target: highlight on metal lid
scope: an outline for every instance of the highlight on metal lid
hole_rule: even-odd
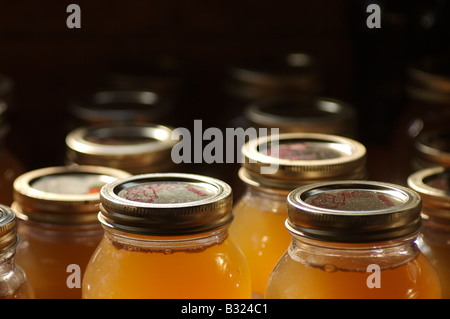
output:
[[[302,185],[332,179],[363,179],[367,178],[366,161],[366,147],[354,139],[333,135],[316,133],[287,133],[283,134],[263,136],[249,141],[242,148],[244,160],[238,176],[249,185],[268,188],[291,190]],[[261,174],[261,168],[271,166],[279,167],[274,174]]]
[[[154,173],[150,174],[135,175],[124,179],[117,180],[104,186],[100,192],[101,201],[99,219],[105,226],[126,232],[149,235],[178,235],[203,232],[223,227],[231,223],[233,216],[231,211],[233,199],[231,187],[226,183],[217,179],[201,175],[181,173]]]
[[[338,242],[372,242],[389,240],[415,234],[421,229],[421,197],[410,188],[388,183],[371,181],[337,181],[320,183],[301,187],[294,190],[287,197],[288,215],[286,226],[291,233],[319,240]]]
[[[19,219],[54,224],[77,224],[96,223],[100,198],[99,192],[102,186],[119,178],[130,177],[130,173],[117,169],[98,166],[72,165],[70,166],[59,166],[43,168],[27,172],[16,178],[13,185],[14,191],[14,201],[11,206],[16,213]]]
[[[422,199],[422,211],[425,215],[443,218],[450,218],[450,168],[440,167],[433,167],[420,170],[415,172],[408,177],[407,182],[408,186],[419,194]]]
[[[334,99],[323,97],[314,97],[302,95],[282,95],[258,100],[252,103],[246,108],[245,113],[246,118],[250,121],[251,126],[264,127],[278,127],[281,133],[298,132],[333,134],[352,138],[356,136],[356,113],[353,107],[345,102]]]
[[[0,254],[4,251],[8,250],[13,247],[18,243],[17,229],[16,224],[16,217],[14,211],[9,207],[0,203]]]
[[[167,169],[173,165],[171,158],[171,150],[177,141],[171,140],[172,128],[163,125],[149,124],[141,123],[143,124],[123,125],[100,125],[80,127],[70,132],[66,137],[66,156],[69,163],[115,167],[136,174],[147,172],[155,172]]]

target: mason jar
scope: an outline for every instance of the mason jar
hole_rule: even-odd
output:
[[[298,188],[292,191],[287,197],[288,215],[286,227],[292,237],[292,242],[271,273],[265,292],[265,298],[368,299],[441,298],[440,281],[432,265],[419,249],[415,241],[421,229],[421,199],[417,193],[406,187],[380,182],[350,180],[319,183]]]
[[[106,183],[112,182],[116,179],[131,176],[127,172],[110,168],[95,166],[59,166],[43,168],[27,172],[19,176],[14,183],[14,201],[11,206],[18,216],[18,233],[21,239],[17,249],[16,261],[27,273],[35,291],[36,298],[43,299],[74,299],[81,298],[81,282],[84,271],[89,259],[103,236],[103,230],[97,219],[100,188]]]
[[[0,204],[0,299],[31,299],[35,297],[33,289],[24,270],[20,266],[16,264],[14,257],[19,239],[17,232],[16,216],[10,207]]]
[[[441,281],[442,291],[442,297],[446,299],[450,299],[450,182],[450,169],[442,167],[434,167],[422,169],[410,175],[408,179],[408,186],[417,192],[421,197],[423,205],[422,210],[423,228],[418,238],[417,242],[421,250],[433,265],[437,272]]]
[[[232,211],[232,191],[229,185],[217,179],[194,174],[170,173],[136,175],[110,183],[102,187],[100,211],[98,217],[105,230],[105,235],[90,261],[83,278],[83,298],[134,298],[170,299],[223,298],[228,299],[251,298],[251,287],[249,270],[244,256],[228,235],[228,229],[233,218]]]

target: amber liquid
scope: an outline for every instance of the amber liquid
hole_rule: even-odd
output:
[[[369,273],[366,269],[354,269],[354,260],[340,261],[340,269],[330,264],[308,264],[293,260],[287,252],[280,261],[269,280],[265,294],[265,298],[299,299],[388,299],[441,298],[441,290],[439,280],[435,271],[427,259],[420,253],[414,258],[397,266],[387,267],[380,266],[378,276],[380,287],[370,286],[376,282],[373,269]],[[373,260],[374,265],[378,262]]]
[[[81,299],[81,283],[83,274],[90,258],[101,240],[103,234],[103,230],[100,225],[96,226],[92,232],[70,232],[69,229],[64,230],[52,230],[40,228],[35,228],[20,223],[18,228],[20,239],[15,259],[17,264],[21,266],[25,271],[34,290],[36,299]],[[74,270],[68,270],[68,266],[73,264],[77,265],[81,268],[79,276]],[[79,279],[79,287],[69,288],[67,281],[69,277],[70,286],[77,284]]]
[[[285,200],[270,199],[253,196],[248,193],[236,204],[233,210],[235,218],[230,229],[230,235],[234,242],[240,247],[244,254],[250,267],[252,282],[253,298],[262,298],[264,294],[267,281],[273,269],[278,261],[286,251],[291,242],[291,237],[285,226],[285,221],[287,217],[287,209]]]
[[[251,288],[249,270],[241,251],[228,238],[219,244],[214,244],[203,249],[195,248],[166,250],[147,248],[143,249],[117,243],[105,236],[92,258],[86,271],[83,283],[83,298],[106,298],[161,299],[230,298],[251,298]]]
[[[418,243],[421,250],[431,263],[436,271],[439,277],[441,282],[442,292],[442,298],[446,299],[450,299],[450,244],[441,243],[421,238]]]

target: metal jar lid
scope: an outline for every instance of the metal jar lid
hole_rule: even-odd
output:
[[[170,104],[166,104],[162,98],[156,93],[152,91],[133,89],[128,90],[124,89],[113,89],[111,90],[103,90],[75,98],[70,105],[69,110],[73,117],[86,125],[116,123],[123,123],[160,122],[171,111]]]
[[[181,235],[208,231],[228,225],[233,219],[231,210],[232,206],[232,191],[230,186],[222,181],[214,178],[192,174],[176,173],[157,173],[151,174],[136,175],[125,179],[118,180],[104,186],[101,190],[101,211],[98,218],[104,225],[124,232],[149,235]]]
[[[16,217],[14,211],[10,208],[4,205],[0,204],[0,254],[4,251],[8,250],[16,245],[18,241],[16,222]]]
[[[314,133],[286,133],[284,134],[263,136],[249,141],[242,148],[244,159],[239,175],[242,180],[250,185],[267,188],[285,190],[291,190],[302,185],[334,179],[367,179],[366,160],[366,148],[360,143],[352,139],[334,135]],[[279,168],[273,174],[264,174],[262,169],[270,166]],[[278,149],[278,153],[272,151]]]
[[[450,167],[450,129],[435,130],[425,131],[419,134],[415,141],[414,147],[415,147],[415,161],[413,165],[415,169],[419,169],[437,166],[443,166]]]
[[[311,97],[300,95],[289,95],[285,96],[279,96],[258,100],[254,102],[246,108],[245,115],[252,126],[261,127],[278,127],[281,133],[294,132],[324,133],[352,137],[356,136],[356,112],[350,105],[338,100],[322,97]]]
[[[423,205],[422,212],[426,215],[443,218],[450,218],[450,169],[442,167],[434,167],[420,170],[410,175],[407,180],[408,186],[417,192],[421,196]]]
[[[289,194],[287,199],[288,215],[286,226],[292,233],[320,240],[338,242],[361,242],[384,241],[415,234],[421,229],[421,197],[414,191],[406,187],[387,183],[367,181],[353,181],[349,180],[320,183],[301,187],[296,189]]]
[[[100,189],[104,184],[109,183],[119,178],[124,178],[131,175],[127,172],[111,168],[95,166],[82,166],[74,165],[68,166],[48,167],[27,172],[18,177],[14,182],[14,200],[12,207],[20,219],[53,224],[63,224],[67,225],[92,223],[97,222],[97,215],[99,210],[100,194],[99,196]]]
[[[165,126],[148,124],[134,125],[103,125],[77,128],[69,133],[66,137],[66,156],[69,163],[74,163],[84,165],[94,165],[111,167],[121,169],[134,174],[148,173],[161,171],[173,166],[171,158],[171,150],[176,141],[171,139],[172,129]]]

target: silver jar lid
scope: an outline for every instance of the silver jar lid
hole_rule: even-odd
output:
[[[16,222],[16,217],[14,211],[10,208],[4,205],[0,204],[0,254],[4,251],[8,250],[16,245],[18,241]]]
[[[60,166],[43,168],[27,172],[16,178],[13,185],[14,191],[14,201],[12,207],[21,220],[26,220],[54,224],[81,224],[97,222],[98,207],[100,200],[99,190],[104,184],[109,183],[119,178],[124,178],[130,176],[128,172],[111,168],[96,166],[82,166],[75,165],[71,166]]]
[[[443,218],[450,218],[450,168],[438,167],[433,167],[420,170],[410,175],[407,180],[408,186],[417,192],[421,196],[423,205],[422,212],[426,215]]]
[[[172,129],[167,126],[148,124],[134,125],[102,125],[78,128],[70,132],[66,137],[66,156],[69,163],[74,163],[84,165],[94,165],[111,167],[121,169],[134,174],[157,172],[168,169],[174,165],[171,159],[171,150],[177,141],[171,140]]]
[[[415,234],[421,229],[421,198],[416,192],[406,187],[387,183],[368,181],[352,181],[348,180],[320,183],[301,187],[291,192],[287,197],[288,215],[286,226],[292,233],[324,241],[343,242],[361,242],[384,241]]]
[[[313,133],[321,133],[338,135],[352,137],[356,137],[356,113],[353,107],[348,104],[338,100],[322,97],[311,97],[300,95],[284,95],[259,100],[255,101],[246,108],[245,113],[246,118],[250,121],[250,126],[274,128],[275,127],[279,128],[280,133],[298,132]]]
[[[290,191],[302,185],[333,179],[367,179],[366,160],[366,148],[360,143],[352,139],[334,135],[314,133],[287,133],[276,135],[270,135],[252,139],[243,146],[242,150],[244,160],[238,176],[247,184],[259,187],[270,188]],[[262,168],[272,166],[279,168],[272,174],[263,174]],[[279,151],[272,154],[273,148]],[[272,147],[272,143],[276,143],[275,148]]]
[[[230,186],[223,181],[213,178],[194,174],[174,173],[156,173],[150,174],[137,175],[110,183],[103,187],[100,194],[101,200],[99,219],[105,226],[125,232],[149,235],[179,235],[203,232],[226,226],[232,221],[232,191]]]

